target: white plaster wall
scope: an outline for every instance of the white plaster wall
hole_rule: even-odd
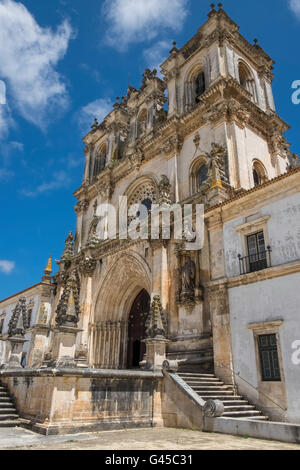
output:
[[[265,216],[271,216],[267,223],[267,232],[270,245],[272,249],[271,260],[273,266],[279,265],[300,259],[300,193],[278,200],[257,210],[257,218]],[[224,223],[223,230],[225,255],[226,273],[228,277],[233,277],[239,275],[239,266],[238,255],[247,256],[243,251],[242,235],[235,228],[241,225],[245,222],[243,215],[230,221]],[[251,213],[255,213],[254,209]]]
[[[300,422],[300,365],[293,365],[292,358],[293,350],[292,345],[295,340],[300,340],[300,292],[299,288],[300,282],[300,273],[295,274],[229,289],[230,319],[231,323],[233,354],[234,370],[254,387],[258,386],[258,377],[253,332],[247,328],[249,323],[264,322],[276,320],[283,320],[283,324],[279,330],[283,367],[286,385],[287,401],[288,408],[287,413],[287,418],[294,422]]]

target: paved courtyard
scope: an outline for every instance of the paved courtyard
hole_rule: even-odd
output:
[[[247,436],[241,437],[210,433],[205,433],[190,430],[162,428],[114,431],[60,436],[42,436],[20,428],[13,429],[11,428],[4,429],[0,427],[0,450],[13,450],[17,449],[22,450],[106,450],[110,451],[115,450],[300,450],[300,445],[283,443],[249,438]]]

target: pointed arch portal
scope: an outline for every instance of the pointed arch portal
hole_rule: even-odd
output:
[[[129,314],[128,327],[128,353],[127,366],[129,369],[134,368],[138,368],[140,363],[143,359],[146,349],[145,345],[142,341],[146,336],[146,322],[150,307],[150,297],[147,291],[144,288],[138,295],[133,303],[131,310]]]

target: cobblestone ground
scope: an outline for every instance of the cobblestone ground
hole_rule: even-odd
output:
[[[284,443],[248,438],[247,436],[241,437],[210,433],[205,433],[189,430],[162,428],[144,429],[133,430],[111,431],[63,436],[41,436],[22,429],[0,429],[0,449],[41,450],[154,450],[300,450],[300,445]]]

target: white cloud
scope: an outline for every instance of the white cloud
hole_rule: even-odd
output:
[[[61,170],[54,173],[52,178],[53,179],[42,183],[33,190],[27,190],[25,189],[21,190],[21,194],[27,197],[34,197],[41,194],[55,190],[66,188],[70,185],[71,179],[69,175],[65,171]]]
[[[106,116],[111,112],[113,108],[113,102],[109,99],[98,99],[88,104],[81,109],[78,115],[78,122],[80,127],[83,132],[87,133],[90,129],[94,121],[94,117],[98,119],[100,124]]]
[[[0,260],[0,272],[4,273],[5,274],[10,274],[12,272],[15,267],[15,262],[11,261],[4,260]]]
[[[171,46],[171,41],[167,41],[163,40],[165,41],[160,41],[156,43],[151,47],[147,49],[144,50],[143,54],[148,68],[152,69],[156,68],[159,73],[161,63],[166,59],[168,55],[168,51],[171,49],[172,45]]]
[[[49,28],[40,27],[31,14],[23,4],[12,0],[0,0],[0,78],[6,82],[8,98],[11,108],[15,109],[27,120],[42,128],[47,125],[49,112],[55,110],[56,114],[67,106],[68,98],[65,84],[62,78],[55,69],[56,65],[65,56],[72,33],[71,25],[65,20],[54,32]]]
[[[180,30],[187,15],[189,0],[158,0],[105,0],[103,7],[103,13],[105,18],[109,25],[105,38],[108,44],[121,50],[126,48],[130,42],[140,42],[152,39],[165,30]]]
[[[9,132],[9,128],[13,126],[14,124],[9,108],[7,105],[0,105],[0,140],[5,138],[7,137]],[[0,62],[0,69],[1,67],[1,60]]]
[[[300,0],[289,0],[289,4],[290,8],[299,19],[300,19]]]

